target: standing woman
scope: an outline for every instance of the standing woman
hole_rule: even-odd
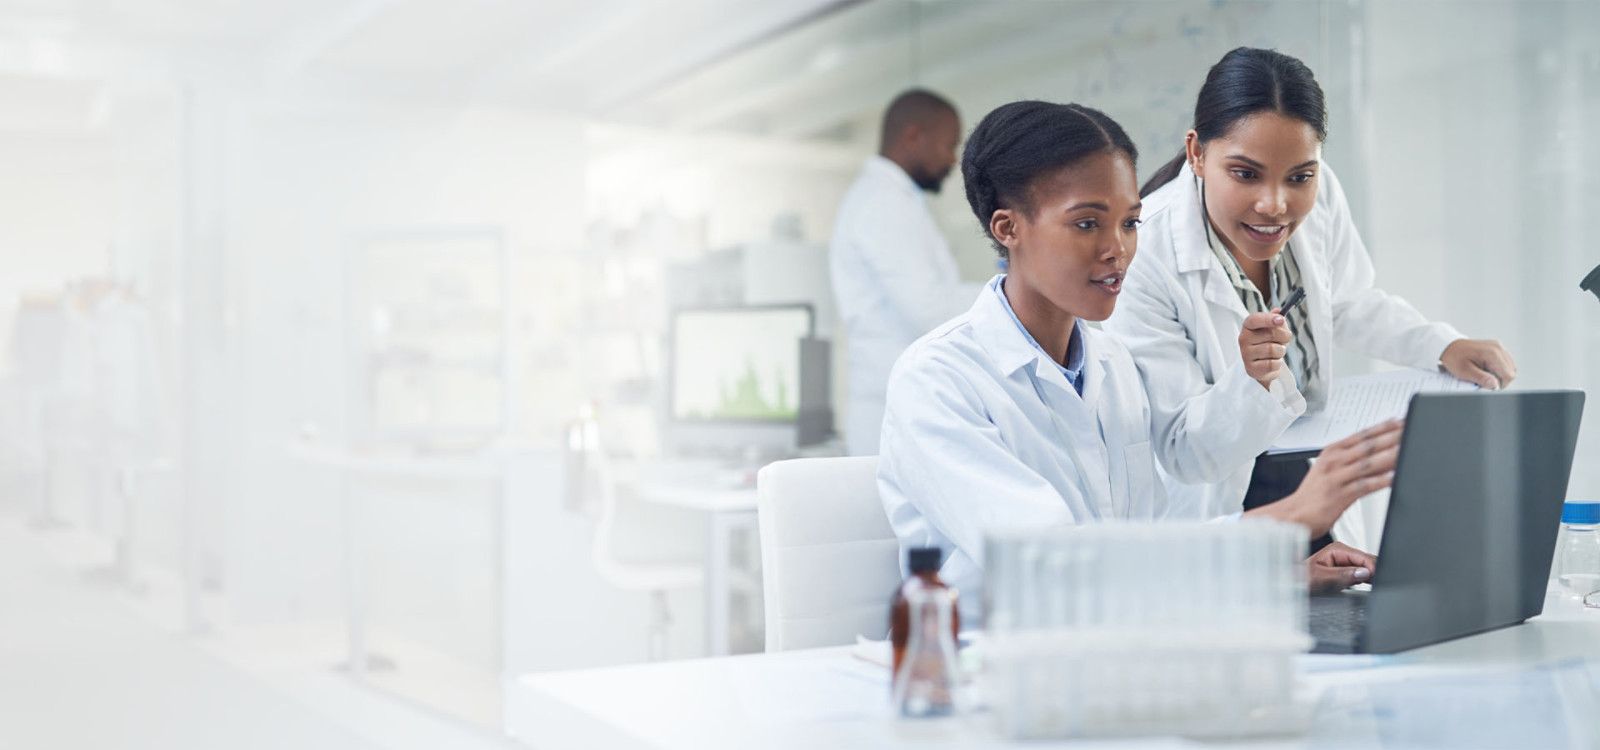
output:
[[[1374,271],[1336,176],[1320,159],[1326,128],[1325,98],[1311,71],[1298,59],[1268,49],[1237,48],[1212,67],[1198,96],[1193,127],[1185,136],[1185,151],[1155,174],[1145,186],[1139,261],[1131,265],[1122,302],[1104,327],[1131,350],[1151,400],[1154,438],[1160,446],[1199,441],[1214,447],[1211,451],[1178,453],[1194,463],[1172,474],[1204,477],[1208,484],[1167,483],[1171,503],[1209,517],[1254,508],[1289,495],[1306,475],[1308,462],[1270,459],[1262,454],[1297,416],[1323,407],[1332,380],[1334,343],[1407,367],[1443,370],[1486,388],[1502,388],[1516,376],[1515,361],[1498,342],[1466,339],[1449,324],[1428,321],[1407,302],[1374,287]],[[1305,288],[1305,303],[1288,310],[1277,309],[1296,287]],[[1254,418],[1241,418],[1241,407],[1249,405]]]

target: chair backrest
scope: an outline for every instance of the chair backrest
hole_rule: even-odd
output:
[[[611,585],[624,590],[647,591],[664,591],[703,586],[704,578],[702,567],[696,564],[686,563],[624,561],[616,557],[612,544],[618,509],[618,490],[615,476],[609,456],[601,447],[583,453],[593,465],[593,476],[598,493],[598,507],[590,550],[591,561],[601,578]],[[581,477],[572,477],[567,481],[581,481]]]
[[[877,457],[795,459],[769,464],[758,473],[757,484],[767,652],[852,644],[857,633],[879,640],[888,632],[888,606],[893,592],[901,581],[898,543],[882,507],[877,490]]]

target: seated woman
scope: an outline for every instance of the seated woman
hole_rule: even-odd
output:
[[[1010,271],[994,278],[970,309],[918,340],[899,358],[890,377],[882,436],[878,489],[902,549],[935,545],[944,551],[943,579],[964,591],[962,617],[977,623],[984,534],[989,527],[1074,524],[1113,519],[1152,520],[1171,517],[1155,461],[1182,479],[1180,451],[1198,455],[1213,449],[1200,441],[1176,441],[1152,451],[1152,409],[1128,349],[1084,321],[1102,321],[1111,315],[1136,248],[1140,203],[1135,175],[1136,149],[1120,126],[1101,112],[1080,105],[1025,101],[1004,105],[983,118],[966,143],[961,166],[969,204]],[[1398,450],[1400,423],[1390,422],[1328,447],[1296,492],[1246,514],[1304,523],[1314,537],[1324,533],[1355,498],[1389,485]],[[1336,543],[1308,560],[1311,585],[1318,590],[1340,589],[1366,579],[1376,558]],[[1237,404],[1242,420],[1263,404]]]

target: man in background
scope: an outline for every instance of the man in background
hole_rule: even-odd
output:
[[[848,339],[848,409],[845,439],[851,455],[877,455],[887,380],[893,364],[906,347],[939,324],[969,308],[983,284],[962,282],[953,256],[927,205],[927,193],[937,193],[957,162],[962,123],[951,102],[932,92],[913,88],[893,99],[884,117],[878,154],[869,157],[843,200],[836,219],[830,250],[830,272],[834,296]]]

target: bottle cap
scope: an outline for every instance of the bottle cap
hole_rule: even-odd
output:
[[[941,564],[941,550],[937,547],[919,547],[908,550],[908,566],[912,574],[927,572],[936,572]]]
[[[1600,524],[1600,502],[1568,502],[1563,506],[1562,523],[1587,525],[1594,524]]]

